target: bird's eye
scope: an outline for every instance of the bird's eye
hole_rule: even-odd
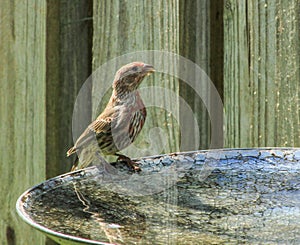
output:
[[[135,65],[132,69],[133,71],[137,71],[138,69],[137,65],[136,67]]]

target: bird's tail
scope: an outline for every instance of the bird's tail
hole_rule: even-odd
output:
[[[77,155],[76,158],[71,169],[71,171],[73,171],[77,170],[77,169],[79,163],[79,159]],[[74,147],[70,148],[67,152],[67,157],[68,157],[73,154],[76,153],[76,149],[77,148]]]
[[[70,171],[72,172],[73,171],[77,170],[78,165],[79,163],[79,159],[77,155],[76,158]]]
[[[70,148],[67,152],[67,157],[68,157],[76,152],[76,148],[74,147]]]

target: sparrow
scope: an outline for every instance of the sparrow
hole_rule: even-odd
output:
[[[97,155],[113,155],[118,156],[117,161],[124,161],[129,167],[135,171],[139,171],[140,169],[135,162],[128,157],[119,153],[118,152],[129,146],[136,138],[141,131],[145,122],[147,114],[145,106],[138,90],[137,90],[144,78],[154,72],[155,72],[154,66],[140,62],[133,62],[121,67],[116,73],[112,85],[113,91],[108,103],[103,111],[85,130],[80,136],[75,143],[67,152],[67,156],[77,153],[77,158],[72,167],[71,171],[84,168],[91,164]]]

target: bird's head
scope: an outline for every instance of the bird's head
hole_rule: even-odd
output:
[[[137,89],[140,84],[144,78],[154,72],[155,70],[153,66],[142,62],[132,62],[120,68],[117,72],[114,79],[113,85],[113,89],[114,89],[116,93],[128,93],[132,92]]]

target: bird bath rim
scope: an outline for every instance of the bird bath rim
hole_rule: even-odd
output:
[[[47,186],[51,189],[53,186],[58,185],[65,181],[73,179],[91,170],[96,167],[94,166],[79,170],[73,172],[69,172],[52,178],[32,187],[23,193],[18,199],[16,203],[16,209],[18,214],[26,223],[45,234],[51,238],[56,241],[66,241],[71,243],[82,244],[112,245],[112,243],[108,243],[74,236],[55,231],[48,228],[35,222],[26,212],[24,205],[26,200],[30,194],[32,192],[40,188],[47,183],[51,183]],[[214,149],[194,151],[181,152],[151,156],[147,157],[143,157],[137,160],[149,159],[153,159],[160,158],[168,156],[181,155],[185,156],[191,154],[203,154],[211,152],[219,153],[231,151],[238,152],[242,154],[245,152],[258,151],[256,152],[265,151],[285,151],[300,152],[300,148],[284,147],[262,147],[258,148],[232,148]],[[297,154],[297,160],[300,161]]]
[[[24,208],[24,199],[26,199],[29,194],[37,188],[38,188],[44,183],[49,181],[53,181],[60,178],[65,178],[63,177],[68,176],[71,174],[76,174],[85,171],[84,169],[80,169],[73,172],[69,172],[49,179],[28,189],[17,199],[16,206],[16,210],[18,214],[22,219],[26,223],[36,229],[40,231],[51,238],[52,239],[56,241],[63,240],[79,243],[85,244],[106,245],[114,245],[114,244],[91,240],[74,236],[69,235],[52,230],[46,227],[35,222],[26,212]],[[90,169],[94,168],[94,166],[86,168],[86,169]]]

